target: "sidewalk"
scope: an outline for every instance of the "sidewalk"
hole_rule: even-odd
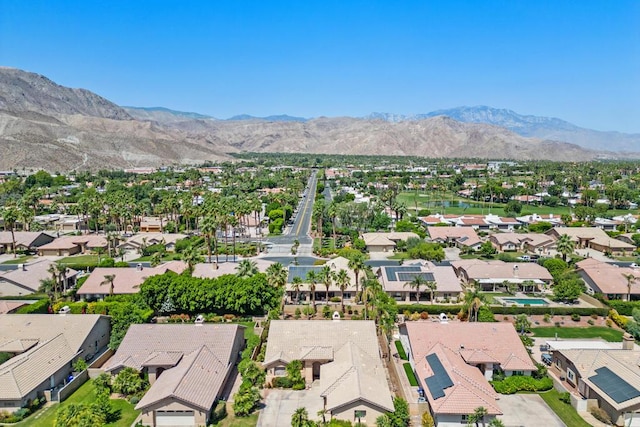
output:
[[[418,387],[411,386],[404,370],[403,364],[409,362],[401,359],[397,354],[397,350],[392,340],[389,350],[391,355],[392,362],[389,364],[390,368],[394,369],[397,377],[400,381],[402,389],[397,393],[400,397],[404,397],[408,404],[411,417],[411,425],[416,426],[421,426],[421,416],[428,408],[428,403],[418,403],[419,396],[417,390]]]

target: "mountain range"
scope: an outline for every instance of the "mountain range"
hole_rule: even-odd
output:
[[[225,120],[219,120],[204,114],[176,111],[161,107],[145,108],[120,106],[88,90],[67,88],[40,75],[12,68],[0,67],[0,169],[27,168],[43,168],[54,171],[188,164],[230,159],[230,154],[245,151],[385,155],[415,155],[427,157],[442,157],[504,159],[547,159],[573,161],[620,157],[624,155],[600,149],[614,150],[614,142],[623,150],[634,150],[640,136],[586,130],[560,120],[520,115],[508,110],[499,110],[486,107],[466,107],[414,116],[402,116],[376,113],[364,118],[341,117],[308,119],[285,115],[262,117],[242,115]],[[583,143],[568,143],[570,135]]]

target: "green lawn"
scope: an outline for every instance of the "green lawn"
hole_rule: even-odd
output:
[[[71,264],[94,265],[98,265],[98,256],[89,254],[87,255],[83,255],[71,256],[63,258],[58,261],[63,264]],[[101,257],[105,258],[106,256]]]
[[[151,254],[148,256],[143,256],[139,258],[129,261],[133,263],[136,262],[150,262],[152,258]],[[167,253],[166,255],[161,258],[161,262],[166,262],[174,260],[174,254],[172,253]]]
[[[54,425],[55,416],[59,407],[73,403],[92,403],[96,397],[95,388],[92,381],[88,381],[66,400],[60,404],[55,404],[37,412],[21,422],[14,425],[21,427],[27,426],[32,427],[48,427]],[[122,399],[111,400],[114,410],[120,410],[121,416],[119,420],[113,423],[105,425],[109,427],[130,427],[134,420],[138,416],[139,412],[134,410],[134,406],[127,401]]]
[[[236,417],[231,414],[228,415],[223,419],[217,423],[213,424],[212,427],[255,427],[257,424],[259,413],[257,412],[247,417]]]
[[[538,393],[546,403],[567,426],[576,427],[591,427],[576,411],[570,404],[567,404],[559,400],[560,394],[557,390],[551,389],[550,391]]]
[[[20,256],[16,258],[13,258],[2,263],[3,264],[20,264],[25,263],[34,257],[31,255],[26,255],[24,256]]]
[[[408,358],[404,349],[401,342],[399,341],[395,341],[395,345],[398,352],[399,357],[403,360],[408,360]]]
[[[418,382],[416,378],[410,363],[409,362],[402,364],[410,384],[412,387],[418,386]]]
[[[601,338],[610,342],[618,342],[622,341],[623,332],[619,330],[606,327],[589,326],[584,328],[578,327],[543,327],[531,328],[531,332],[537,337],[547,337],[551,338],[556,336],[560,338],[589,339],[594,338]]]

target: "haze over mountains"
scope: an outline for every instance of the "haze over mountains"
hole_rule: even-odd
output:
[[[601,148],[640,151],[640,135],[590,131],[560,120],[520,115],[508,110],[499,110],[486,107],[466,107],[409,117],[377,113],[366,118],[325,118],[307,119],[284,115],[259,118],[243,115],[220,121],[203,114],[181,112],[160,107],[150,108],[122,107],[88,90],[63,87],[40,75],[0,66],[0,169],[43,167],[50,170],[63,170],[155,166],[229,159],[229,154],[243,151],[386,155],[415,155],[429,157],[472,157],[498,159],[546,159],[576,161],[617,156]]]

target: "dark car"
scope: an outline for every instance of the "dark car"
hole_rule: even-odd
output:
[[[543,363],[549,366],[552,362],[552,357],[550,354],[544,353],[541,355],[541,359]]]

